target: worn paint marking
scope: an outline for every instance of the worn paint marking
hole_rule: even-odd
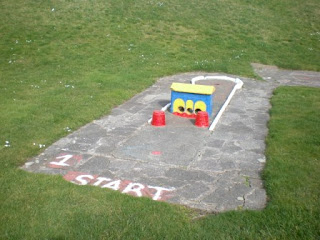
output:
[[[53,168],[66,169],[77,164],[78,163],[82,160],[82,156],[80,155],[64,154],[62,154],[54,159],[56,160],[54,161],[49,162],[48,167]]]
[[[135,183],[131,181],[127,180],[116,180],[101,176],[88,174],[80,172],[76,172],[70,171],[64,177],[64,179],[73,183],[80,185],[88,185],[97,186],[103,188],[107,188],[118,191],[138,197],[148,197],[154,200],[159,201],[163,201],[167,200],[172,197],[173,192],[176,188],[167,188],[155,186],[146,185],[139,183]]]
[[[161,155],[162,154],[161,151],[152,151],[151,154],[154,155]]]

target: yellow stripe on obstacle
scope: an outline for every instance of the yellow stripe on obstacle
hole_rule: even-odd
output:
[[[193,93],[197,94],[210,95],[215,91],[215,87],[213,86],[204,85],[194,84],[175,83],[174,83],[172,83],[171,88],[174,91],[178,92]]]

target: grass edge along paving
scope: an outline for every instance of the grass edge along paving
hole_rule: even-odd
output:
[[[316,178],[319,174],[319,140],[320,98],[319,89],[302,87],[280,87],[275,91],[272,101],[271,118],[269,124],[270,130],[267,140],[267,164],[263,174],[268,195],[270,199],[266,208],[261,211],[232,211],[216,215],[207,216],[198,220],[191,221],[192,216],[196,217],[196,212],[186,208],[165,203],[159,203],[144,198],[140,199],[124,195],[116,192],[85,186],[77,186],[64,181],[58,176],[51,176],[37,175],[16,170],[11,170],[6,174],[8,179],[2,182],[2,190],[8,198],[6,200],[2,194],[1,214],[1,239],[143,239],[284,239],[317,239],[320,235],[319,230],[320,210],[318,205],[319,199],[319,183]]]

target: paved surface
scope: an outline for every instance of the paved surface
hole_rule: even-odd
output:
[[[66,180],[82,185],[90,185],[113,189],[136,196],[147,196],[155,200],[159,200],[186,205],[190,207],[216,212],[234,209],[262,209],[266,203],[266,195],[260,175],[265,163],[265,139],[267,132],[268,111],[270,107],[269,100],[274,89],[280,85],[306,85],[320,88],[320,73],[313,72],[281,70],[275,67],[258,64],[252,64],[253,68],[266,81],[258,81],[246,78],[240,78],[244,83],[243,89],[237,91],[223,116],[212,133],[205,129],[195,127],[192,120],[175,117],[170,113],[166,112],[167,122],[167,127],[151,127],[147,122],[155,109],[159,109],[170,101],[170,86],[172,82],[189,82],[193,77],[201,75],[209,76],[226,74],[206,73],[191,73],[172,76],[160,79],[153,86],[112,111],[110,115],[95,121],[85,126],[47,148],[42,154],[26,163],[22,168],[28,171],[63,175]],[[212,81],[217,89],[213,116],[221,106],[233,86],[232,82]]]

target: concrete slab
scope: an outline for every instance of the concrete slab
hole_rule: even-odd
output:
[[[275,67],[253,64],[255,71],[266,80],[261,81],[245,78],[240,78],[244,83],[243,89],[237,91],[223,116],[213,132],[200,128],[194,127],[194,119],[186,119],[173,116],[170,112],[166,112],[167,125],[163,127],[153,127],[146,122],[152,115],[153,110],[160,109],[170,102],[170,86],[172,82],[179,82],[188,83],[192,78],[200,75],[217,76],[227,74],[207,73],[189,73],[161,78],[152,86],[122,105],[112,110],[111,114],[93,122],[83,127],[55,143],[38,156],[26,163],[22,168],[28,171],[62,175],[68,181],[81,185],[90,185],[119,191],[139,197],[144,196],[157,200],[180,204],[212,212],[217,212],[235,209],[262,209],[266,203],[266,195],[260,175],[265,163],[265,138],[267,134],[267,122],[269,118],[268,112],[270,108],[269,100],[272,94],[273,89],[280,85],[304,85],[320,87],[319,73],[298,71],[281,70]],[[214,85],[216,88],[215,103],[211,120],[217,114],[235,83],[217,80],[203,82],[199,81],[199,84]]]

